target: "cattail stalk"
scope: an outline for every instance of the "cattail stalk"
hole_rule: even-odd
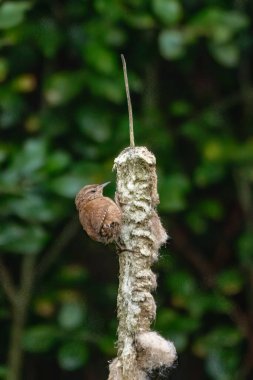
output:
[[[176,358],[176,351],[172,342],[166,340],[155,332],[151,331],[151,324],[156,316],[156,304],[151,293],[156,287],[156,277],[150,268],[158,258],[159,247],[167,241],[167,235],[156,212],[156,207],[159,202],[157,190],[156,157],[144,147],[135,147],[133,135],[133,118],[124,57],[122,57],[128,103],[130,126],[130,147],[122,151],[114,162],[114,170],[116,170],[117,182],[116,200],[122,211],[122,223],[120,237],[120,241],[124,249],[119,254],[119,285],[117,303],[118,329],[117,356],[110,365],[110,371],[108,380],[148,380],[148,375],[152,370],[172,366]]]

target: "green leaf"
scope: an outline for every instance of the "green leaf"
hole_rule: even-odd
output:
[[[233,148],[232,145],[229,154],[229,158],[233,163],[240,164],[243,166],[247,165],[252,166],[253,158],[253,141],[249,139],[249,140],[241,144],[234,144]]]
[[[242,336],[241,332],[237,329],[234,327],[225,325],[223,326],[219,326],[214,329],[209,333],[202,338],[205,342],[207,347],[207,349],[211,351],[217,347],[230,347],[236,345],[241,342]]]
[[[232,11],[224,11],[224,19],[223,17],[224,22],[227,26],[232,28],[234,31],[238,31],[247,27],[249,24],[250,23],[249,16],[245,13],[240,12],[235,10],[230,10]]]
[[[191,318],[191,317],[180,314],[168,309],[162,308],[158,312],[156,322],[156,329],[165,337],[172,340],[175,344],[178,350],[183,351],[187,344],[187,338],[189,334],[195,331],[199,328],[200,321],[195,318]]]
[[[219,63],[227,67],[234,67],[238,64],[240,57],[240,51],[238,46],[234,44],[230,43],[231,44],[216,44],[214,43],[209,46],[211,52],[213,56],[216,60]]]
[[[198,234],[202,234],[203,233],[207,230],[208,226],[207,222],[205,217],[204,217],[196,210],[192,210],[187,214],[186,219],[186,221],[188,225],[194,233]]]
[[[39,170],[44,164],[46,157],[47,144],[45,140],[40,138],[36,139],[30,139],[26,141],[22,150],[15,156],[13,161],[12,168],[18,175],[22,175],[29,176],[33,173]]]
[[[170,106],[170,111],[173,115],[177,117],[181,117],[186,116],[191,112],[192,108],[190,103],[184,100],[175,100]]]
[[[243,276],[242,275],[239,271],[239,270],[235,268],[231,268],[224,271],[218,275],[216,280],[218,288],[225,294],[228,295],[234,295],[240,292],[243,286],[244,282]]]
[[[84,59],[89,63],[92,68],[97,70],[102,73],[107,75],[114,74],[116,70],[117,66],[117,63],[115,55],[113,49],[109,50],[107,47],[97,43],[96,43],[92,42],[84,45],[83,52]]]
[[[97,12],[103,16],[102,18],[105,18],[111,21],[115,21],[114,22],[120,18],[122,10],[121,7],[121,3],[118,2],[113,0],[95,0],[94,2],[94,6]],[[102,22],[100,22],[95,24],[98,28],[101,23]]]
[[[217,161],[223,159],[224,155],[224,147],[222,141],[218,139],[209,139],[203,147],[203,153],[206,159],[206,160],[213,161]]]
[[[232,380],[240,378],[240,376],[237,369],[240,362],[240,356],[238,351],[229,349],[224,350],[218,347],[211,352],[207,357],[206,366],[207,372],[213,380]]]
[[[57,177],[50,180],[48,186],[51,191],[62,196],[73,199],[77,193],[81,188],[87,184],[92,183],[101,183],[106,182],[105,178],[101,176],[101,166],[97,165],[97,163],[89,163],[85,161],[79,164],[76,161],[75,168],[71,173],[66,172],[62,175]]]
[[[39,47],[47,58],[52,58],[58,51],[62,43],[63,36],[59,28],[54,20],[49,18],[44,18],[40,21],[33,25],[32,29],[34,37],[35,42]]]
[[[199,339],[198,344],[201,349],[207,356],[207,360],[206,364],[207,370],[212,379],[227,380],[232,380],[239,377],[236,374],[241,359],[240,357],[240,353],[237,348],[242,342],[242,335],[236,328],[229,326],[219,326],[208,334],[204,336]]]
[[[207,7],[200,11],[190,22],[188,28],[188,33],[193,37],[199,37],[203,36],[210,37],[213,42],[220,43],[227,43],[232,40],[232,39],[237,32],[247,27],[249,23],[249,20],[246,14],[241,13],[237,11],[233,11],[224,10],[220,8],[210,6],[212,7]]]
[[[0,29],[6,29],[11,28],[21,23],[24,19],[25,12],[29,9],[30,9],[31,5],[29,2],[21,1],[17,2],[11,1],[7,1],[0,5]]]
[[[222,295],[215,293],[216,292],[209,293],[198,291],[195,297],[187,298],[189,299],[185,301],[188,306],[189,311],[195,316],[199,317],[207,313],[214,312],[221,314],[226,314],[224,315],[230,314],[232,306],[228,298]]]
[[[80,93],[83,87],[83,82],[84,78],[82,72],[57,72],[47,79],[45,86],[45,97],[47,101],[50,105],[55,106],[66,104]]]
[[[66,329],[71,330],[81,326],[83,322],[85,314],[84,315],[84,310],[83,305],[77,302],[73,302],[69,303],[64,303],[59,313],[58,319],[61,326],[62,327]]]
[[[26,351],[34,353],[44,353],[50,351],[57,342],[59,334],[57,328],[58,327],[47,325],[39,325],[30,328],[26,330],[23,340],[23,345]]]
[[[45,197],[41,197],[36,195],[32,193],[27,193],[21,198],[12,199],[7,203],[7,207],[10,212],[27,221],[40,222],[47,222],[52,221],[56,218],[59,213],[59,206],[53,202],[49,202]]]
[[[0,164],[4,162],[8,157],[9,159],[9,154],[8,150],[10,150],[4,145],[0,145]]]
[[[4,250],[15,253],[26,254],[35,254],[39,253],[44,246],[47,241],[48,236],[44,229],[37,225],[32,225],[22,226],[15,224],[11,224],[5,223],[5,224],[0,231],[0,247]]]
[[[60,367],[66,370],[71,371],[78,369],[84,366],[86,363],[88,359],[88,352],[87,348],[84,343],[80,342],[71,342],[62,346],[58,352],[58,359]]]
[[[2,380],[6,379],[7,374],[8,372],[8,368],[6,366],[2,365],[0,365],[0,379],[4,379]]]
[[[186,201],[186,195],[190,189],[190,185],[187,177],[182,174],[178,173],[179,174],[172,174],[165,178],[161,178],[159,187],[160,201],[161,202],[160,206],[161,210],[166,211],[178,211],[183,210],[186,206],[187,202]]]
[[[88,183],[87,179],[82,175],[75,175],[67,174],[62,176],[61,176],[52,180],[49,185],[50,190],[54,192],[55,193],[68,198],[74,198],[74,197],[80,189]]]
[[[131,12],[133,13],[129,13],[126,18],[127,23],[132,27],[137,29],[151,29],[153,28],[155,24],[152,16],[148,13],[138,13]]]
[[[5,80],[6,77],[8,72],[9,67],[8,62],[6,59],[2,58],[0,58],[0,83]]]
[[[110,125],[102,113],[101,117],[95,110],[93,111],[91,110],[81,109],[78,114],[77,116],[77,120],[81,130],[85,133],[85,135],[89,137],[93,140],[99,143],[106,142],[109,138],[111,133],[110,129]]]
[[[159,47],[161,54],[164,58],[173,60],[176,59],[182,58],[182,57],[185,53],[185,40],[184,36],[182,32],[178,30],[165,30],[160,33],[158,43],[159,41]]]
[[[63,266],[60,270],[58,275],[57,276],[58,281],[66,286],[66,285],[73,286],[84,283],[87,279],[88,275],[86,268],[85,269],[82,265],[72,264],[73,265],[68,264],[67,266]]]
[[[221,203],[215,199],[206,199],[204,200],[199,202],[197,206],[197,207],[202,215],[204,215],[204,216],[214,220],[220,220],[223,215],[223,207]]]
[[[112,357],[116,355],[115,342],[115,338],[116,337],[107,335],[99,338],[98,343],[100,350],[108,356]]]
[[[224,167],[219,163],[212,163],[204,160],[203,164],[199,165],[196,169],[194,175],[194,180],[197,185],[201,187],[205,187],[211,184],[216,182],[221,181],[225,173]]]
[[[238,245],[239,255],[240,259],[242,260],[243,264],[252,267],[253,265],[253,235],[251,231],[247,231],[243,233],[239,239]]]
[[[71,161],[70,155],[66,152],[62,150],[58,150],[60,151],[55,151],[49,155],[46,159],[45,166],[47,173],[54,173],[66,170],[66,168],[70,165]]]
[[[167,277],[166,282],[167,285],[172,292],[173,295],[177,294],[178,295],[184,296],[187,298],[193,296],[196,291],[197,286],[194,277],[189,274],[189,273],[181,271],[177,271],[176,273],[172,273]]]
[[[179,21],[182,17],[183,12],[182,7],[179,1],[177,0],[153,0],[152,4],[155,13],[160,19],[160,20],[169,25],[174,24]]]
[[[91,91],[94,96],[102,97],[102,98],[110,101],[117,104],[121,104],[125,96],[124,89],[121,82],[117,81],[116,78],[103,76],[99,76],[97,75],[93,77],[90,75],[87,85],[89,86]]]

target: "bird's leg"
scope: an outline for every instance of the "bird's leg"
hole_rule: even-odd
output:
[[[127,249],[119,237],[116,241],[115,239],[116,251],[119,255],[120,253],[125,251],[130,252],[134,252],[133,250]]]

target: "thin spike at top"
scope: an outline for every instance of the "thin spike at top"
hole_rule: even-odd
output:
[[[124,78],[126,91],[128,107],[129,119],[129,124],[130,142],[130,147],[132,147],[133,148],[135,146],[134,137],[133,121],[133,117],[131,101],[129,88],[126,63],[123,53],[121,56],[123,66]]]

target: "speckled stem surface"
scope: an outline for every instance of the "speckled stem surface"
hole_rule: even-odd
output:
[[[135,339],[138,334],[150,331],[150,325],[156,314],[156,305],[150,292],[156,288],[156,277],[151,270],[152,263],[157,260],[159,247],[166,241],[167,235],[161,224],[156,212],[156,206],[159,201],[157,190],[156,161],[155,156],[144,147],[126,148],[115,160],[114,168],[117,174],[117,188],[116,199],[122,209],[123,219],[120,239],[126,249],[119,254],[119,286],[117,303],[118,309],[118,358],[111,362],[109,380],[136,380],[147,379],[146,375],[139,366]]]

